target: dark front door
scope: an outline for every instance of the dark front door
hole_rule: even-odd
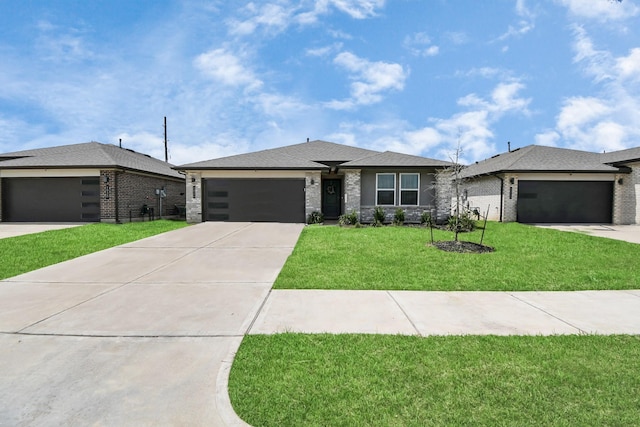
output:
[[[326,179],[322,181],[323,192],[322,197],[322,212],[327,219],[337,219],[341,214],[341,202],[342,198],[341,185],[341,180],[337,179]]]

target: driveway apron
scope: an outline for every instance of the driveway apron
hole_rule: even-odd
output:
[[[234,354],[269,293],[273,283],[299,237],[303,224],[229,223],[203,223],[89,255],[0,281],[0,425],[205,425],[209,426],[241,424],[231,409],[226,392],[226,377]]]

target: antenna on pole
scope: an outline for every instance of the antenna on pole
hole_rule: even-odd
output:
[[[165,162],[168,162],[168,150],[167,131],[167,118],[165,115],[164,120],[164,140],[165,158]]]

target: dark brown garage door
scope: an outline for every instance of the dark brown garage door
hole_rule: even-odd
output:
[[[204,186],[204,216],[207,221],[265,222],[305,223],[305,204],[304,179],[206,179]]]
[[[2,199],[3,221],[16,222],[96,222],[100,220],[100,201],[99,178],[95,177],[68,177],[63,178],[2,178]]]
[[[613,182],[593,181],[518,181],[517,221],[523,223],[612,223]]]

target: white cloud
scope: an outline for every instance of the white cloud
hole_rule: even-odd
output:
[[[640,8],[634,4],[633,0],[625,0],[621,2],[616,1],[598,0],[556,0],[557,3],[567,8],[571,15],[580,18],[586,18],[602,22],[611,21],[621,21],[635,16],[640,13]]]
[[[439,52],[439,47],[433,44],[430,38],[427,34],[423,32],[419,32],[404,38],[403,45],[412,55],[417,56],[421,56],[425,57],[432,56],[436,56]]]
[[[460,140],[463,153],[461,161],[467,163],[486,158],[495,153],[493,126],[507,114],[528,115],[529,99],[520,97],[518,93],[526,87],[517,81],[508,81],[497,84],[486,98],[475,94],[470,94],[458,100],[459,105],[465,107],[465,111],[454,114],[448,118],[429,118],[430,125],[416,129],[404,121],[391,118],[375,123],[342,123],[340,132],[330,136],[339,142],[367,141],[369,147],[380,150],[388,150],[417,155],[424,155],[428,152],[436,153],[433,157],[441,159],[449,159]]]
[[[334,63],[350,72],[350,77],[353,82],[350,87],[351,98],[341,101],[332,101],[326,104],[329,108],[338,109],[347,109],[352,108],[358,105],[368,105],[382,101],[382,93],[391,90],[402,90],[408,74],[401,65],[392,63],[380,62],[372,62],[357,56],[349,52],[343,52],[335,57]]]
[[[252,1],[239,11],[250,17],[243,19],[228,19],[227,24],[230,34],[242,36],[251,34],[263,27],[267,33],[279,33],[285,30],[291,25],[296,24],[304,26],[316,24],[322,16],[330,14],[334,9],[346,14],[355,19],[361,20],[377,16],[378,10],[384,7],[386,0],[330,0],[302,1],[297,4],[293,4],[287,0],[273,2],[257,5]]]
[[[627,56],[616,57],[610,52],[596,48],[593,42],[583,27],[574,27],[574,63],[595,83],[600,85],[600,91],[590,96],[575,95],[566,98],[556,118],[555,128],[544,132],[536,137],[536,141],[544,142],[551,138],[553,142],[559,141],[573,148],[598,152],[603,150],[610,151],[636,146],[640,137],[640,80],[638,76],[640,69],[640,48],[632,48]],[[608,5],[613,8],[618,5]]]
[[[337,51],[341,51],[343,44],[341,43],[334,43],[327,46],[316,48],[309,48],[305,50],[306,55],[310,56],[321,57],[325,57],[330,55]]]
[[[48,21],[40,20],[36,26],[39,32],[36,46],[40,57],[46,60],[57,62],[74,62],[93,58],[94,54],[83,37],[88,32],[85,29],[72,27],[66,28],[59,27]]]
[[[241,59],[237,56],[223,48],[218,48],[199,55],[194,61],[195,67],[208,76],[228,86],[243,86],[249,89],[257,89],[263,84],[254,74],[251,70],[246,67],[241,63]]]
[[[630,51],[629,55],[625,57],[621,57],[616,59],[616,68],[621,79],[640,80],[640,48],[635,48]]]
[[[510,25],[505,33],[498,37],[497,40],[502,41],[514,37],[519,37],[524,35],[531,31],[535,28],[535,22],[536,14],[528,8],[524,0],[517,0],[515,8],[515,12],[519,19],[516,25]]]

